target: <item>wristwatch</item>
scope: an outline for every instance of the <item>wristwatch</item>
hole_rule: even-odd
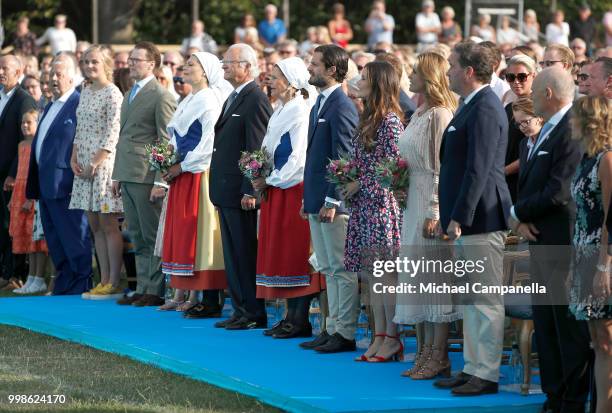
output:
[[[607,266],[602,264],[598,264],[596,267],[597,270],[601,272],[610,272],[611,270],[611,266],[609,265]]]
[[[337,205],[331,202],[327,201],[325,201],[324,206],[325,208],[330,209],[336,209],[337,207]]]

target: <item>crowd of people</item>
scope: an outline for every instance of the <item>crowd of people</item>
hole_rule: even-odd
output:
[[[246,16],[235,32],[235,42],[219,57],[217,44],[197,20],[179,49],[161,53],[152,42],[138,42],[130,52],[115,52],[108,46],[76,42],[62,15],[41,39],[29,32],[27,18],[20,19],[12,53],[0,57],[0,179],[3,183],[0,287],[19,293],[81,294],[86,299],[117,299],[119,305],[154,306],[163,311],[181,311],[187,319],[220,318],[226,291],[233,307],[232,317],[214,323],[225,330],[263,329],[264,336],[280,339],[313,337],[309,313],[312,298],[319,298],[323,315],[321,334],[299,345],[316,353],[354,352],[359,309],[365,301],[371,307],[373,335],[369,348],[354,361],[375,363],[403,359],[404,349],[398,333],[399,325],[417,325],[418,350],[414,364],[401,375],[417,380],[436,379],[433,385],[463,396],[497,393],[504,335],[504,301],[498,294],[485,304],[459,305],[447,295],[421,297],[374,293],[373,260],[418,259],[425,250],[434,257],[474,260],[485,257],[489,265],[481,278],[490,285],[503,284],[503,254],[509,230],[529,241],[531,280],[567,297],[567,302],[534,302],[533,314],[546,412],[583,412],[590,394],[599,413],[612,410],[612,310],[609,206],[612,192],[612,47],[611,12],[605,15],[608,45],[597,49],[587,7],[581,8],[580,21],[567,29],[560,11],[546,30],[547,44],[540,47],[536,15],[526,12],[524,33],[512,29],[506,17],[497,33],[490,25],[490,16],[483,16],[465,41],[451,8],[444,8],[439,19],[432,1],[425,0],[415,22],[419,43],[414,53],[393,45],[394,18],[386,13],[384,1],[376,0],[364,26],[368,34],[367,50],[345,51],[354,34],[340,3],[334,6],[329,26],[311,28],[303,44],[289,38],[274,6],[266,5],[265,18],[257,27],[253,16]],[[383,185],[377,168],[384,160],[405,159],[411,183],[400,189]],[[464,370],[452,378],[448,349],[449,325],[463,319]],[[270,155],[269,175],[248,179],[238,167],[242,155],[262,149]],[[121,285],[125,226],[135,253],[137,288],[126,294]],[[351,157],[358,178],[345,185],[331,183],[326,173],[329,161]],[[165,148],[176,160],[167,170],[151,169],[150,145]],[[288,308],[281,322],[269,326],[264,301],[284,298]],[[401,284],[406,274],[390,271],[382,282],[389,286]],[[92,285],[92,250],[96,257],[101,280]],[[48,254],[55,269],[47,287],[45,276]],[[53,53],[37,57],[38,47],[48,40]],[[548,247],[572,247],[574,254],[553,254]],[[18,272],[27,262],[29,266],[25,283]]]

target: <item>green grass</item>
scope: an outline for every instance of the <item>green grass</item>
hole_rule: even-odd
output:
[[[126,413],[161,412],[176,413],[227,412],[276,412],[280,411],[252,398],[222,389],[119,356],[18,328],[0,325],[0,412],[55,412]],[[62,405],[21,405],[9,404],[8,398],[10,394],[41,395],[65,395],[66,403]]]

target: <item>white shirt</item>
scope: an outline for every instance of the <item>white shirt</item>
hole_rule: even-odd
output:
[[[496,43],[500,45],[505,44],[510,44],[516,46],[521,40],[520,35],[518,31],[512,28],[506,29],[500,29],[497,31],[496,38],[497,42]]]
[[[493,73],[491,79],[490,86],[497,96],[502,101],[506,93],[511,89],[508,83],[504,80],[498,77],[496,73]]]
[[[249,84],[253,82],[255,80],[251,80],[237,87],[234,91],[235,91],[238,96],[242,90]]]
[[[66,51],[75,52],[77,40],[74,32],[70,28],[58,29],[54,27],[49,27],[45,32],[42,37],[36,40],[36,45],[40,46],[49,41],[53,56],[62,51]]]
[[[573,103],[569,103],[556,113],[546,122],[552,125],[548,130],[546,134],[538,137],[535,143],[531,143],[531,139],[527,141],[528,153],[528,159],[530,158],[531,154],[537,150],[548,138],[557,125],[571,108]],[[512,206],[510,211],[512,216],[515,220],[520,221],[516,215],[514,206]]]
[[[340,83],[323,90],[320,91],[320,95],[322,96],[319,107],[318,106],[317,118],[320,113],[327,99],[334,91],[342,86],[342,84]]]
[[[9,101],[13,95],[16,89],[16,88],[20,86],[17,84],[16,86],[7,93],[4,92],[4,87],[0,92],[0,116],[1,116],[3,112]]]
[[[570,28],[568,22],[563,22],[560,27],[553,23],[549,23],[546,27],[546,40],[548,44],[561,44],[569,47],[569,40]]]
[[[416,25],[415,23],[417,29],[435,29],[441,28],[441,23],[439,17],[437,13],[431,13],[427,15],[421,12],[416,15]],[[425,33],[417,33],[418,43],[425,43],[429,44],[436,43],[438,39],[437,33],[433,32],[429,32]]]
[[[149,82],[154,79],[154,75],[152,74],[145,78],[135,83],[134,88],[136,84],[137,86],[138,84],[138,88],[132,98],[133,101],[137,95],[144,87]],[[129,94],[128,97],[129,99]]]
[[[486,85],[482,85],[474,90],[464,98],[464,105],[467,105],[476,95],[476,94],[489,85],[485,84]]]
[[[64,104],[68,99],[74,92],[75,88],[73,87],[67,92],[58,99],[54,101],[45,115],[42,119],[39,125],[38,130],[38,137],[35,150],[36,160],[38,164],[41,152],[44,141],[54,120],[61,110]]]

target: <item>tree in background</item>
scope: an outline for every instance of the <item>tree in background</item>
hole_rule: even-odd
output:
[[[139,40],[148,40],[162,44],[177,44],[190,33],[191,10],[191,0],[100,0],[100,41],[111,43],[132,43]],[[31,28],[35,33],[42,34],[47,27],[52,25],[54,14],[62,13],[68,15],[68,24],[75,32],[80,40],[91,40],[91,0],[13,0],[3,2],[3,9],[6,44],[10,41],[10,34],[15,28],[17,18],[22,15],[30,16]],[[229,44],[233,38],[233,31],[245,13],[252,13],[258,22],[262,19],[264,6],[270,2],[281,8],[282,0],[200,0],[200,17],[205,23],[207,32],[212,35],[219,44]],[[326,25],[331,15],[331,7],[337,0],[290,0],[290,37],[302,41],[309,26]],[[394,16],[396,22],[395,41],[399,43],[416,43],[414,20],[420,9],[421,0],[386,0],[388,13]],[[354,43],[364,43],[366,37],[363,26],[371,5],[371,0],[340,0],[345,5],[347,17],[352,23],[355,36]],[[543,28],[550,20],[550,10],[551,0],[526,0],[525,8],[533,8],[538,14],[538,18]],[[567,22],[577,17],[577,11],[583,0],[556,1],[565,12]],[[449,5],[455,9],[458,21],[463,25],[464,0],[437,0],[436,5],[438,11],[444,6]],[[590,0],[589,3],[598,22],[605,11],[610,10],[610,0]]]

